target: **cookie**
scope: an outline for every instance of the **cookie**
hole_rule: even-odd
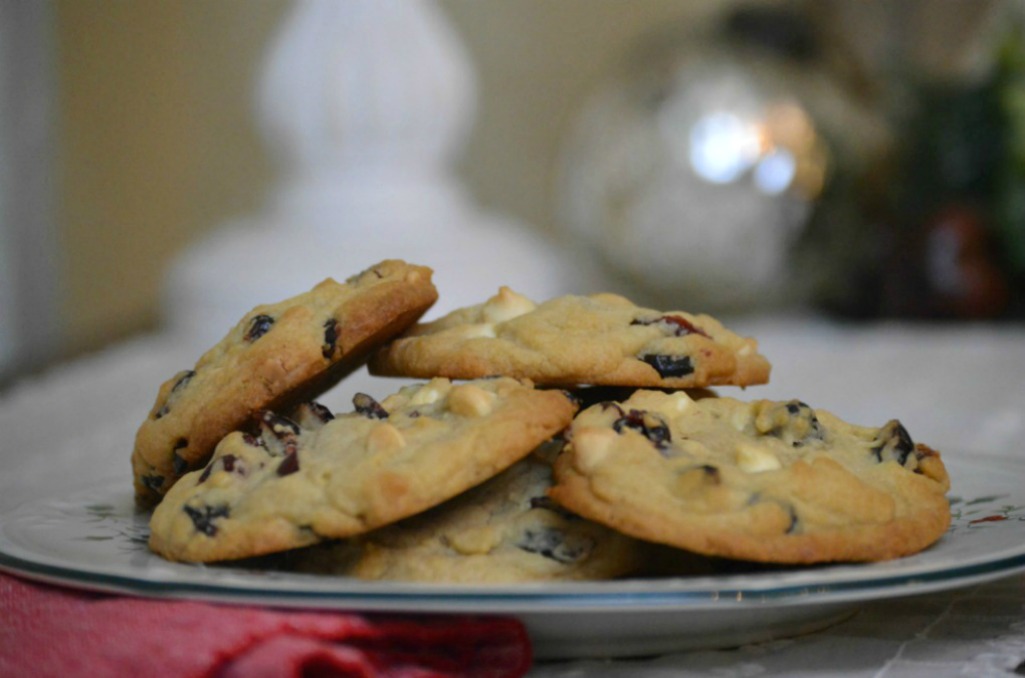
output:
[[[355,395],[353,412],[333,417],[324,407],[305,405],[290,419],[267,411],[261,421],[262,431],[259,437],[236,431],[218,445],[207,467],[184,476],[157,507],[151,519],[150,548],[169,559],[200,562],[244,558],[310,545],[325,539],[350,537],[419,513],[491,478],[569,425],[577,406],[564,392],[539,390],[509,377],[454,384],[445,378],[405,387],[379,403],[366,394]]]
[[[763,400],[747,403],[729,398],[692,399],[685,394],[639,391],[623,403],[608,402],[590,407],[577,417],[567,435],[570,440],[555,465],[556,484],[549,496],[572,511],[636,537],[707,555],[774,563],[805,563],[885,560],[916,553],[938,540],[949,526],[948,477],[938,452],[914,442],[896,419],[879,428],[853,426],[824,411],[815,411],[801,401],[779,402]]]
[[[137,502],[144,506],[155,504],[185,472],[204,466],[219,441],[230,432],[242,428],[264,409],[286,408],[317,396],[364,362],[370,350],[410,326],[435,302],[438,293],[431,281],[432,269],[388,259],[341,283],[327,278],[312,290],[276,304],[259,306],[248,313],[219,343],[203,355],[192,368],[177,374],[160,386],[156,401],[137,433],[131,458]]]
[[[768,382],[771,364],[758,352],[756,340],[737,336],[712,317],[678,311],[664,312],[643,308],[618,295],[563,296],[538,304],[504,286],[494,297],[479,305],[456,310],[433,322],[421,324],[375,353],[368,364],[371,374],[420,378],[435,376],[469,379],[498,374],[533,380],[536,384],[569,387],[582,384],[669,388],[693,388],[717,385],[750,385]]]
[[[396,580],[438,583],[487,584],[531,581],[608,579],[635,573],[644,563],[648,545],[565,511],[545,495],[551,484],[551,466],[533,454],[485,483],[429,511],[359,537],[298,552],[293,563],[299,571],[357,577],[372,580]]]

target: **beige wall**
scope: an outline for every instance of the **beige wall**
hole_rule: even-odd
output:
[[[235,0],[168,2],[157,0],[110,2],[106,0],[57,0],[60,176],[59,230],[63,247],[65,327],[69,351],[87,349],[152,324],[156,316],[156,297],[167,261],[191,236],[229,214],[253,209],[270,172],[249,122],[249,89],[263,46],[282,13],[284,3]]]
[[[168,261],[190,238],[228,218],[256,211],[274,172],[251,122],[252,89],[264,49],[290,4],[282,0],[131,0],[56,0],[59,55],[61,175],[59,225],[64,251],[65,328],[69,352],[79,352],[154,325],[157,317],[157,295]],[[637,36],[656,26],[709,12],[717,3],[667,0],[516,0],[444,0],[442,4],[476,61],[481,100],[477,124],[460,170],[482,203],[516,215],[541,228],[550,228],[553,217],[553,172],[560,140],[584,93],[618,61]]]

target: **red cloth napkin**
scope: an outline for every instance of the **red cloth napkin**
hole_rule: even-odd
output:
[[[199,602],[155,600],[85,593],[33,583],[0,573],[0,676],[36,677],[88,675],[92,677],[155,676],[174,678],[350,677],[357,678],[504,678],[524,675],[531,664],[530,645],[524,628],[516,619],[464,616],[408,616],[274,610]]]

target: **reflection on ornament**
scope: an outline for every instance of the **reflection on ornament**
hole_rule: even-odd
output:
[[[629,278],[650,302],[720,312],[766,308],[786,302],[791,280],[789,251],[828,180],[830,151],[806,104],[801,74],[713,49],[707,53],[677,52],[607,85],[586,106],[566,155],[563,209],[565,225],[600,254],[610,268]],[[820,82],[816,91],[830,91]]]

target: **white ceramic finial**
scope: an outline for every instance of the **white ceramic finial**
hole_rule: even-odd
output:
[[[215,341],[252,306],[285,298],[309,288],[325,277],[345,278],[384,258],[399,258],[433,267],[441,298],[431,315],[485,300],[503,284],[540,299],[571,290],[580,275],[554,247],[516,222],[477,209],[455,174],[454,163],[473,124],[475,79],[467,53],[433,0],[298,0],[269,52],[257,96],[257,119],[268,145],[280,163],[281,174],[263,214],[223,226],[185,253],[172,268],[166,299],[169,327],[202,344]]]
[[[413,215],[438,208],[438,202],[463,200],[451,170],[473,123],[475,85],[467,54],[433,2],[398,0],[307,0],[291,15],[270,52],[258,95],[258,121],[269,146],[281,161],[285,173],[275,195],[278,210],[317,222],[317,214],[330,220],[329,229],[357,228],[359,219],[340,224],[331,212],[356,210],[369,218],[376,203],[385,202],[387,211],[403,210]]]
[[[288,20],[269,53],[258,96],[258,120],[271,148],[282,155],[289,170],[319,170],[358,163],[377,165],[411,164],[444,167],[455,157],[472,123],[474,103],[474,80],[464,48],[432,3],[403,0],[306,0]]]

